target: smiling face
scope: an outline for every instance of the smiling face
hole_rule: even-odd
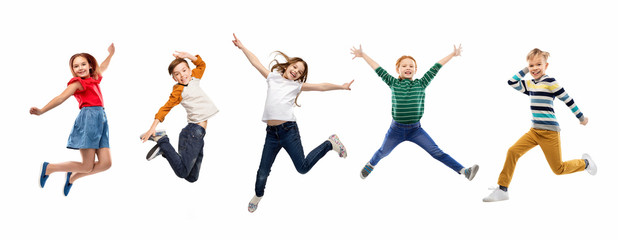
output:
[[[547,68],[548,64],[546,61],[545,57],[539,54],[535,55],[537,56],[534,56],[528,60],[529,65],[528,66],[529,71],[533,78],[535,79],[539,79],[545,75],[545,72]]]
[[[174,67],[172,72],[172,76],[175,81],[181,84],[186,85],[187,85],[192,78],[191,74],[192,74],[191,70],[188,65],[184,62],[182,62]]]
[[[284,78],[295,81],[299,79],[304,75],[305,71],[305,67],[304,62],[298,61],[294,63],[289,65],[286,69],[283,75]]]
[[[74,76],[82,78],[86,78],[90,77],[90,69],[91,69],[90,65],[85,57],[79,56],[74,58],[72,63],[71,66],[72,71]]]
[[[416,72],[417,67],[415,62],[413,59],[409,58],[405,58],[400,61],[399,62],[397,69],[398,74],[399,74],[401,79],[412,79],[412,78]]]

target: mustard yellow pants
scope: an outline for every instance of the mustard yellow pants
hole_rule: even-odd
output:
[[[525,134],[512,146],[508,150],[503,169],[499,177],[498,184],[501,186],[508,187],[512,179],[516,164],[520,157],[531,149],[540,144],[540,146],[545,155],[546,159],[552,170],[557,175],[568,174],[585,170],[585,161],[582,159],[576,159],[564,162],[562,161],[560,137],[560,133],[555,131],[546,130],[531,128],[530,131]]]

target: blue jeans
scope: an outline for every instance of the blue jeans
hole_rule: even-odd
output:
[[[416,144],[422,148],[434,158],[438,160],[458,173],[464,167],[449,155],[443,152],[436,144],[433,140],[421,127],[420,122],[412,124],[402,124],[393,120],[389,129],[385,136],[383,143],[379,150],[374,154],[370,161],[371,165],[376,166],[381,159],[389,155],[394,148],[403,141],[410,141]]]
[[[178,142],[179,152],[177,153],[169,141],[169,137],[165,136],[158,140],[157,144],[158,144],[162,152],[162,156],[167,159],[171,167],[177,176],[191,182],[197,181],[203,156],[205,129],[197,124],[190,123],[184,128],[183,128],[179,135],[179,144]]]
[[[299,173],[304,174],[308,172],[328,151],[332,150],[332,144],[327,140],[325,141],[309,153],[305,159],[305,157],[298,128],[296,122],[286,122],[276,126],[267,126],[266,131],[267,133],[261,159],[260,165],[257,174],[255,188],[255,192],[258,197],[263,196],[266,182],[270,172],[276,156],[282,147],[284,148],[292,160],[296,169]]]

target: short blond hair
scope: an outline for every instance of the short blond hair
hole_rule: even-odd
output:
[[[546,62],[547,60],[550,55],[549,53],[541,50],[537,48],[536,48],[532,50],[528,53],[526,60],[529,61],[535,57],[540,55],[541,56],[543,57]]]

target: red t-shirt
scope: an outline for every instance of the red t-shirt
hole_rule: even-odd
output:
[[[75,97],[79,104],[79,109],[86,107],[93,107],[98,106],[103,107],[103,98],[100,89],[99,84],[102,80],[102,76],[98,76],[98,80],[95,80],[91,77],[84,79],[77,77],[72,78],[68,83],[67,86],[77,81],[79,81],[82,86],[83,90],[76,90],[73,96]]]

